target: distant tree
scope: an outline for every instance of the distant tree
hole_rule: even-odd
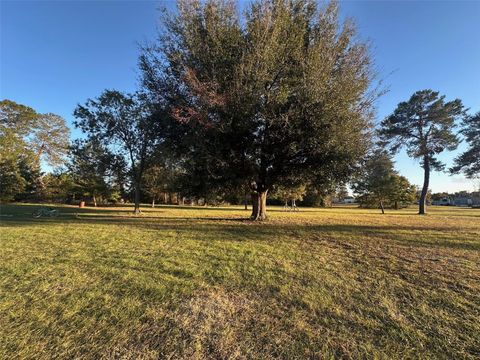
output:
[[[357,175],[352,185],[353,190],[360,204],[370,206],[374,205],[381,208],[383,214],[384,212],[385,202],[387,202],[391,192],[391,184],[392,176],[395,175],[395,172],[391,158],[385,151],[380,150],[376,150],[366,158],[361,170]]]
[[[25,149],[29,149],[35,153],[39,160],[43,160],[54,167],[60,165],[64,162],[64,158],[68,151],[70,133],[65,121],[62,117],[51,113],[45,114],[40,114],[31,108],[14,102],[9,100],[4,100],[0,102],[0,133],[8,129],[14,133],[19,142],[23,142]]]
[[[30,107],[19,104],[9,100],[1,100],[0,105],[0,180],[1,184],[0,197],[11,200],[41,199],[45,188],[42,182],[42,174],[40,166],[42,160],[53,166],[61,165],[68,150],[69,136],[69,131],[63,118],[53,114],[40,114]]]
[[[346,199],[349,195],[347,187],[345,185],[342,185],[338,186],[335,192],[335,196],[337,200],[342,201]]]
[[[43,178],[43,182],[45,186],[45,199],[54,202],[68,202],[71,200],[74,193],[76,189],[76,185],[74,182],[72,174],[64,171],[62,172],[58,172],[46,174]]]
[[[50,113],[45,114],[40,114],[35,121],[30,142],[39,159],[42,159],[53,166],[57,166],[63,164],[69,149],[70,139],[70,132],[64,119],[57,115]]]
[[[156,206],[155,205],[155,201],[159,199],[169,191],[169,179],[168,174],[165,168],[161,166],[157,165],[153,165],[147,169],[144,173],[143,183],[145,192],[151,197],[152,201],[152,207]]]
[[[25,188],[25,180],[21,175],[19,170],[17,164],[9,159],[0,161],[0,201],[5,202],[14,200],[15,196],[19,193],[23,192]]]
[[[4,128],[0,130],[0,200],[5,201],[31,199],[33,195],[37,195],[41,174],[37,158],[31,149],[28,148],[22,138],[19,138],[12,128]]]
[[[381,150],[377,150],[368,156],[352,184],[353,191],[357,195],[357,199],[362,206],[371,206],[380,207],[383,213],[386,206],[390,206],[396,209],[400,207],[414,202],[416,195],[416,187],[410,184],[408,180],[404,177],[399,175],[394,169],[393,162],[390,156],[386,151]]]
[[[45,193],[45,185],[43,181],[44,173],[40,170],[39,160],[35,153],[30,155],[28,155],[21,158],[19,162],[19,167],[21,175],[25,182],[25,186],[24,191],[18,194],[15,198],[15,200],[23,201],[27,200],[32,201],[40,201],[44,199]]]
[[[296,205],[296,200],[303,200],[303,198],[306,193],[306,185],[302,184],[294,187],[278,186],[274,191],[273,196],[280,200],[284,201],[286,207],[288,205],[288,201],[292,201],[292,206]]]
[[[19,104],[10,100],[7,99],[0,101],[0,130],[3,131],[7,128],[20,139],[22,139],[30,134],[33,124],[39,115],[35,110],[27,106]]]
[[[171,116],[176,120],[172,126],[174,142],[183,144],[183,156],[195,163],[191,168],[196,171],[204,189],[236,189],[248,183],[252,198],[252,220],[266,219],[266,195],[277,186],[315,182],[322,178],[340,182],[350,176],[358,159],[362,157],[368,147],[368,130],[371,124],[373,104],[378,92],[372,91],[374,74],[367,44],[358,40],[354,26],[350,20],[343,23],[339,20],[337,3],[333,2],[319,10],[315,2],[262,0],[251,3],[241,19],[234,2],[211,0],[205,2],[195,1],[178,1],[178,13],[165,15],[160,43],[146,48],[140,60],[145,86],[154,97],[169,103]]]
[[[17,140],[17,138],[12,130],[3,128],[0,134],[0,201],[10,201],[14,199],[15,195],[23,191],[26,184],[21,174],[20,165],[20,160],[24,150],[23,146]]]
[[[101,142],[96,139],[88,140],[77,140],[72,144],[70,156],[70,161],[68,165],[69,173],[71,174],[75,193],[79,194],[82,198],[89,197],[92,199],[94,206],[97,206],[97,200],[99,197],[108,198],[111,188],[109,182],[111,167],[115,157],[103,146]]]
[[[437,155],[446,150],[454,150],[458,145],[459,140],[453,131],[456,120],[464,116],[465,112],[461,100],[457,99],[449,102],[445,102],[445,96],[440,96],[438,92],[430,90],[423,90],[415,92],[408,101],[399,103],[393,114],[383,120],[381,124],[380,137],[385,143],[390,145],[392,151],[397,152],[401,147],[406,147],[408,155],[419,160],[424,171],[424,180],[419,203],[419,214],[426,214],[426,198],[429,186],[431,170],[443,170],[445,165],[437,159]]]
[[[447,192],[441,192],[439,193],[432,193],[431,196],[431,200],[433,201],[437,201],[441,200],[445,198],[450,198],[450,194]]]
[[[149,158],[155,149],[156,144],[160,139],[158,129],[160,116],[153,117],[154,110],[146,96],[140,93],[132,94],[126,94],[113,90],[106,90],[96,99],[90,99],[83,105],[78,105],[73,114],[78,120],[74,123],[87,134],[90,139],[98,141],[112,150],[118,150],[126,161],[134,193],[135,213],[140,213],[140,199],[143,174],[147,167]]]
[[[474,115],[466,117],[463,122],[463,127],[461,132],[464,136],[469,148],[455,159],[455,165],[450,169],[451,173],[457,173],[461,172],[469,178],[476,178],[480,177],[480,111]]]
[[[390,185],[391,189],[389,197],[389,200],[392,206],[396,209],[398,209],[402,206],[406,206],[415,202],[416,198],[417,191],[417,187],[411,184],[406,177],[396,174],[391,177],[391,183]]]
[[[425,203],[428,204],[426,205],[431,204],[432,200],[432,193],[430,189],[429,189],[427,193],[425,199]],[[422,195],[422,190],[421,190],[417,188],[417,191],[415,199],[416,203],[420,203],[420,202]]]

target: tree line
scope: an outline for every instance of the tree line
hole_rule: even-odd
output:
[[[117,201],[122,198],[132,199],[135,213],[140,212],[140,202],[147,197],[156,201],[162,197],[197,198],[212,203],[221,201],[246,202],[245,197],[252,206],[251,220],[264,220],[267,216],[267,198],[308,198],[317,204],[349,184],[364,204],[399,207],[413,200],[416,189],[393,169],[392,155],[404,146],[408,155],[419,160],[424,173],[424,181],[419,200],[419,213],[424,214],[431,170],[444,170],[446,166],[438,160],[439,153],[455,149],[463,136],[470,147],[455,160],[451,173],[463,172],[468,177],[477,177],[480,169],[480,113],[469,115],[460,99],[446,101],[445,96],[431,90],[418,91],[401,104],[375,128],[375,102],[384,92],[375,70],[369,44],[359,38],[353,20],[340,21],[338,3],[331,2],[321,8],[315,1],[255,0],[241,14],[235,2],[178,0],[176,12],[162,12],[159,39],[141,48],[139,59],[141,85],[137,92],[130,94],[110,89],[76,107],[75,124],[86,136],[67,147],[68,129],[58,116],[36,114],[33,110],[5,99],[0,108],[1,194],[3,200],[22,200],[33,168],[39,174],[39,162],[63,159],[63,171],[49,177],[49,183],[70,191],[71,196]],[[42,136],[49,131],[55,135]],[[460,133],[455,127],[461,123]]]

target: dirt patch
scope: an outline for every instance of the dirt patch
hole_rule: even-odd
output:
[[[110,359],[209,359],[247,359],[255,357],[254,343],[259,339],[253,338],[250,329],[254,328],[259,309],[256,300],[245,294],[229,292],[220,288],[203,290],[176,306],[176,310],[166,313],[151,314],[150,319],[136,333],[120,346],[116,346],[105,358]]]

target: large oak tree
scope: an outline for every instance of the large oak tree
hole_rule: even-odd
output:
[[[339,22],[338,5],[334,2],[319,10],[315,1],[301,0],[258,0],[251,3],[241,18],[234,2],[209,0],[205,2],[184,0],[177,3],[178,11],[163,18],[163,26],[158,43],[145,48],[140,60],[145,86],[159,101],[168,103],[174,121],[170,129],[170,135],[176,148],[197,172],[207,177],[208,186],[234,188],[248,184],[252,195],[253,207],[251,218],[255,220],[266,219],[266,194],[276,186],[283,185],[291,187],[310,182],[321,183],[341,182],[349,176],[368,147],[368,135],[373,109],[373,103],[378,93],[372,83],[374,76],[367,44],[359,40],[352,21]]]

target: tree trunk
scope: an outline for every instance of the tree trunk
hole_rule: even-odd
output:
[[[94,207],[97,207],[97,204],[96,197],[97,196],[93,195],[93,201]]]
[[[156,207],[155,206],[155,199],[152,199],[152,208]]]
[[[430,169],[429,158],[426,156],[424,159],[424,182],[419,202],[419,213],[417,214],[422,214],[420,215],[426,214],[426,199],[428,191],[430,174]]]
[[[245,192],[244,201],[244,209],[247,210],[248,210],[248,196],[247,192]]]
[[[140,190],[138,181],[133,185],[135,186],[134,195],[134,213],[137,215],[141,213],[140,206]]]
[[[383,215],[384,214],[385,214],[383,201],[380,201],[380,207]]]
[[[256,221],[261,221],[266,220],[267,216],[266,211],[266,207],[267,191],[262,191],[264,192],[252,192],[252,214],[250,218],[251,220]]]
[[[397,211],[399,209],[399,205],[398,201],[395,201],[395,205],[394,206]]]

